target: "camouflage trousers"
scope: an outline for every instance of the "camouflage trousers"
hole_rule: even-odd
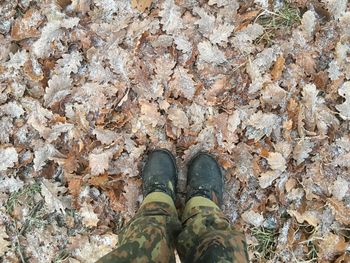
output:
[[[99,260],[98,263],[124,262],[133,262],[137,263],[148,262],[162,263],[175,262],[174,250],[176,249],[182,262],[188,263],[197,262],[249,262],[244,235],[236,230],[232,226],[217,205],[209,199],[202,197],[194,197],[188,201],[184,210],[181,222],[178,217],[173,201],[169,196],[163,193],[151,193],[146,197],[134,218],[124,227],[119,236],[119,243],[117,248]]]

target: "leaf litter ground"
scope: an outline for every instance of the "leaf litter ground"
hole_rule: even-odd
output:
[[[135,213],[142,200],[140,172],[144,158],[149,150],[159,147],[167,148],[176,154],[180,169],[178,203],[179,210],[183,206],[187,162],[196,152],[204,150],[215,154],[225,170],[225,215],[246,234],[251,262],[349,262],[350,212],[349,170],[350,166],[350,9],[347,0],[298,1],[168,0],[153,1],[95,0],[67,0],[53,1],[5,0],[0,2],[0,219],[0,256],[2,262],[93,262],[116,247],[119,230]]]

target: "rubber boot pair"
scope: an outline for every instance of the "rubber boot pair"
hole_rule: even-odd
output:
[[[187,187],[186,202],[193,197],[200,196],[210,199],[220,207],[223,201],[223,176],[219,165],[215,159],[208,153],[199,153],[191,159],[188,165],[187,178]],[[162,149],[151,151],[148,157],[142,173],[143,185],[143,192],[144,196],[154,192],[163,192],[170,196],[175,203],[176,196],[177,178],[177,171],[175,158],[168,150]]]

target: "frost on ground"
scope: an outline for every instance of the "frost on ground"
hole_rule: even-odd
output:
[[[0,262],[92,262],[115,247],[119,230],[135,213],[142,199],[139,173],[147,150],[163,146],[177,154],[180,168],[179,200],[184,200],[185,164],[197,151],[206,150],[215,154],[226,172],[226,188],[224,210],[230,220],[245,232],[252,262],[349,262],[350,210],[350,8],[347,0],[298,1],[172,0],[131,0],[62,0],[58,1],[2,0],[0,4]]]

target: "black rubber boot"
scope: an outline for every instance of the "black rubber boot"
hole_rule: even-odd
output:
[[[143,191],[144,197],[149,194],[153,192],[163,192],[171,196],[174,201],[176,196],[177,176],[176,162],[174,157],[168,150],[164,149],[159,149],[153,151],[149,153],[148,158],[142,172],[143,186]]]
[[[195,196],[200,196],[208,198],[214,202],[219,206],[221,206],[223,202],[223,176],[219,165],[212,155],[206,153],[199,153],[191,159],[188,165],[187,186],[187,196],[186,201]]]

